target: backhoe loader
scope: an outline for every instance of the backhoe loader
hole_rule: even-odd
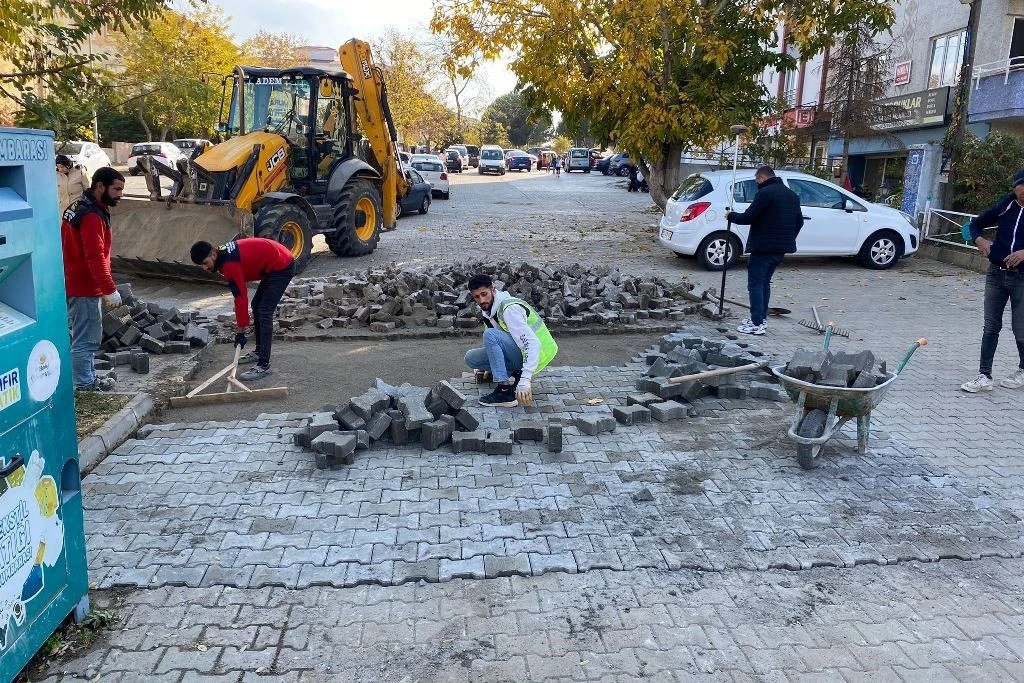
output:
[[[344,71],[301,66],[285,69],[237,66],[230,78],[232,89],[227,123],[220,126],[228,140],[179,161],[172,168],[151,157],[141,158],[149,198],[127,198],[112,210],[115,269],[138,274],[192,280],[220,279],[188,261],[189,246],[198,239],[217,244],[242,236],[272,237],[287,246],[295,257],[298,273],[309,262],[313,235],[323,234],[331,251],[340,256],[362,256],[375,250],[382,230],[395,228],[397,199],[409,190],[397,155],[397,136],[388,105],[386,87],[366,42],[352,38],[338,49]],[[162,177],[174,183],[169,192],[161,187]]]

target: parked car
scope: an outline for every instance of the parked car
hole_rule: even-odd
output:
[[[427,214],[431,203],[431,197],[432,191],[430,183],[416,170],[412,168],[404,168],[405,178],[409,184],[409,190],[405,196],[399,198],[397,216],[402,216],[417,211],[421,214]]]
[[[470,166],[470,161],[468,147],[462,144],[454,144],[450,145],[449,149],[453,149],[458,151],[462,157],[462,161],[463,169],[468,169]]]
[[[568,173],[574,170],[579,170],[589,174],[591,170],[590,163],[590,152],[589,148],[571,148],[568,153],[567,162],[565,170]]]
[[[624,152],[617,155],[609,164],[609,174],[613,175],[617,175],[621,177],[627,177],[629,174],[629,167],[632,163],[629,154]]]
[[[478,167],[479,163],[480,148],[475,145],[464,145],[467,149],[468,153],[468,159],[470,167]]]
[[[166,142],[147,142],[135,144],[132,148],[128,161],[128,172],[133,176],[142,173],[142,169],[139,165],[139,159],[144,156],[156,157],[163,164],[173,168],[177,160],[186,156],[174,143]]]
[[[478,170],[478,174],[492,173],[496,173],[503,176],[506,172],[504,151],[500,147],[493,145],[486,145],[481,148]]]
[[[886,269],[918,250],[918,231],[910,216],[887,206],[870,203],[836,185],[807,174],[790,171],[777,171],[776,175],[799,196],[805,223],[798,236],[796,256],[858,256],[865,267],[873,269]],[[724,211],[728,206],[742,212],[749,206],[757,190],[753,168],[737,171],[737,181],[730,201],[731,170],[692,174],[684,180],[669,200],[659,226],[659,242],[678,255],[696,255],[703,268],[721,271],[727,257],[731,266],[745,250],[750,226],[732,225],[732,235],[728,235]]]
[[[444,160],[439,156],[435,154],[421,153],[417,153],[411,155],[410,163],[414,163],[417,161],[435,161],[444,164]]]
[[[100,168],[112,165],[108,156],[97,143],[86,141],[55,142],[55,154],[62,154],[68,156],[72,162],[81,167],[87,182],[91,182],[92,175]]]
[[[619,153],[611,153],[599,159],[592,169],[599,172],[606,176],[611,174],[610,168],[612,163],[615,162],[620,155]]]
[[[601,148],[590,148],[590,165],[593,170],[594,167],[603,156]]]
[[[444,164],[439,159],[417,159],[417,157],[423,155],[413,155],[413,159],[410,166],[418,172],[432,186],[432,196],[436,197],[440,197],[446,200],[450,198],[450,186],[447,172]]]
[[[531,171],[533,166],[533,160],[531,156],[522,150],[515,149],[505,151],[505,166],[507,170],[522,170]]]
[[[462,173],[464,169],[463,159],[458,150],[450,149],[445,151],[445,162],[447,170],[450,172]]]
[[[202,153],[206,148],[212,146],[211,142],[205,139],[184,138],[171,141],[185,156],[191,158],[198,147],[199,151],[197,155]]]

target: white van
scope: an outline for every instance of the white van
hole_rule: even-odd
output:
[[[504,151],[501,147],[494,145],[485,145],[481,147],[478,166],[478,172],[480,175],[491,172],[504,175],[506,171],[505,164]]]
[[[574,170],[581,170],[585,173],[590,173],[590,148],[571,148],[568,153],[566,172],[570,172]]]

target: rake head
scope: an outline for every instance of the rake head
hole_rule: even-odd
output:
[[[800,325],[816,331],[820,334],[824,334],[827,327],[832,326],[832,334],[848,338],[850,337],[850,331],[836,326],[832,322],[828,325],[823,325],[817,321],[801,320],[797,322]]]

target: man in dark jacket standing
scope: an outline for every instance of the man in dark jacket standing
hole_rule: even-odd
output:
[[[747,263],[749,296],[751,315],[737,327],[737,331],[744,334],[763,335],[767,331],[766,319],[770,296],[770,284],[772,276],[786,254],[796,252],[796,238],[803,225],[803,216],[797,195],[778,178],[770,166],[762,166],[754,173],[758,190],[749,207],[742,213],[726,211],[725,217],[736,225],[751,225],[746,250],[750,255]]]
[[[1011,325],[1019,355],[1019,366],[1015,373],[999,381],[1002,387],[1013,389],[1024,387],[1024,168],[1015,177],[1011,194],[1003,196],[991,207],[971,221],[969,228],[971,238],[981,253],[989,259],[990,265],[986,277],[984,296],[984,317],[979,374],[976,378],[961,385],[963,392],[974,393],[993,390],[992,367],[1007,301],[1011,307]],[[982,236],[983,229],[997,226],[996,238],[991,241]]]
[[[246,341],[245,329],[250,322],[247,282],[260,281],[251,302],[252,318],[256,340],[255,350],[239,358],[239,364],[256,363],[255,367],[242,374],[241,379],[248,381],[260,379],[271,374],[270,363],[274,313],[295,272],[294,258],[288,248],[273,239],[254,237],[239,239],[218,247],[204,241],[195,242],[190,249],[191,260],[208,271],[220,273],[227,281],[233,297],[236,322],[235,345],[244,348]]]

